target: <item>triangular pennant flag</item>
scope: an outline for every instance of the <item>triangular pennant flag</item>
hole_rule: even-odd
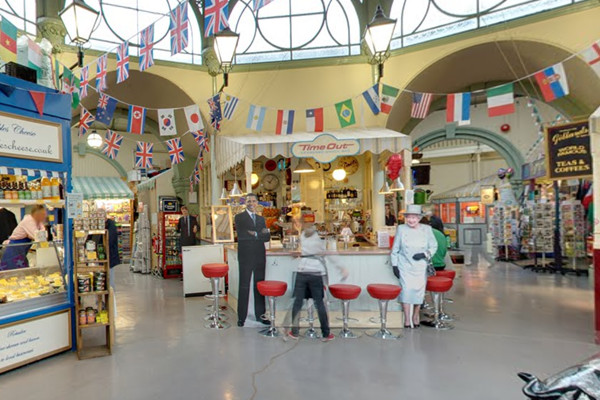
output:
[[[15,90],[16,89],[14,86],[5,84],[0,84],[0,92],[2,92],[6,97],[10,97]]]
[[[30,90],[29,92],[36,107],[41,117],[42,116],[43,116],[44,105],[45,101],[45,97],[46,93],[44,92],[32,91]]]

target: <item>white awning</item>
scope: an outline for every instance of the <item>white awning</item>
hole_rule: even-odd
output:
[[[411,138],[404,134],[385,128],[357,128],[315,133],[299,132],[288,135],[261,134],[238,136],[218,136],[216,147],[216,164],[217,174],[221,175],[248,157],[254,159],[264,156],[268,158],[274,158],[278,156],[292,157],[291,147],[295,142],[311,141],[316,137],[325,133],[332,135],[339,139],[354,139],[360,141],[360,154],[368,151],[374,154],[379,154],[387,150],[396,153],[404,149],[411,149]]]
[[[438,194],[433,194],[430,200],[434,203],[443,203],[449,200],[455,200],[459,199],[472,201],[480,198],[481,186],[492,186],[499,187],[505,182],[498,178],[497,174],[494,174],[481,179],[481,180],[457,187],[448,191]]]

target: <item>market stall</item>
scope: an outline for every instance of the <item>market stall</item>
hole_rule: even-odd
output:
[[[0,266],[0,373],[72,348],[73,344],[72,315],[74,300],[72,274],[72,251],[71,224],[64,198],[71,185],[71,137],[70,133],[71,113],[71,97],[44,87],[0,74],[0,129],[2,133],[0,144],[0,206],[13,213],[17,220],[22,219],[32,206],[45,205],[48,211],[48,228],[46,233],[38,231],[34,242],[3,245]]]
[[[73,177],[73,192],[82,193],[84,198],[84,209],[88,212],[94,212],[97,210],[104,210],[108,218],[112,218],[116,222],[119,234],[119,252],[121,263],[129,263],[131,256],[133,242],[133,204],[134,194],[125,182],[120,177]]]

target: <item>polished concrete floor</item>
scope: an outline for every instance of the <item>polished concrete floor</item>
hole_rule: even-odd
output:
[[[182,282],[129,273],[126,266],[118,267],[117,276],[118,305],[117,342],[113,356],[79,362],[73,353],[60,355],[0,376],[0,398],[24,400],[79,398],[88,400],[181,399],[233,400],[366,399],[429,399],[492,400],[521,399],[522,382],[515,376],[518,371],[527,371],[543,377],[595,354],[599,349],[593,343],[592,288],[590,277],[539,275],[502,262],[491,267],[473,266],[460,268],[452,296],[455,301],[447,310],[459,315],[455,330],[439,332],[427,328],[406,332],[399,341],[379,341],[368,337],[347,341],[337,339],[330,343],[299,341],[269,340],[259,336],[255,329],[234,327],[224,331],[209,331],[203,327],[206,301],[200,298],[182,298]]]

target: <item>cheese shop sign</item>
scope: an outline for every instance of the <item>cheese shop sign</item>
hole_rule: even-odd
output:
[[[587,121],[581,121],[572,123],[548,127],[546,129],[546,147],[547,173],[549,179],[559,179],[584,177],[592,175],[592,160],[590,148],[590,141],[589,126]]]
[[[360,142],[355,139],[339,139],[330,134],[322,134],[315,137],[314,140],[294,143],[291,148],[292,155],[298,158],[313,158],[322,163],[332,162],[337,158],[343,156],[349,156],[359,154],[360,150]]]

